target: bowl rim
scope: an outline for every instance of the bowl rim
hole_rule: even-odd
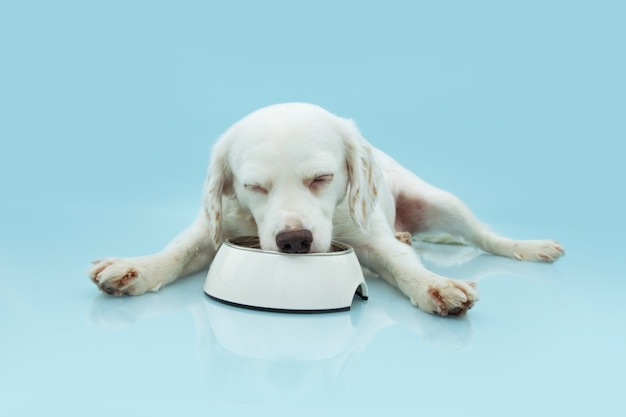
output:
[[[331,247],[335,246],[339,250],[335,250],[328,252],[300,253],[288,253],[266,250],[242,245],[237,242],[245,239],[259,244],[260,240],[258,236],[246,235],[242,236],[236,236],[228,238],[223,241],[223,245],[239,250],[243,250],[258,253],[262,253],[274,255],[304,257],[315,257],[338,256],[348,255],[354,252],[354,248],[348,244],[334,240],[331,241]]]

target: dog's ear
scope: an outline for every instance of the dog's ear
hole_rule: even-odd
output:
[[[233,194],[233,177],[228,158],[226,139],[222,138],[216,144],[213,149],[204,188],[204,196],[203,200],[204,210],[208,218],[210,238],[216,248],[221,244],[223,239],[221,226],[222,222],[222,196]]]
[[[350,120],[345,120],[345,146],[349,183],[349,189],[348,193],[350,213],[353,221],[357,227],[363,230],[367,229],[369,225],[369,221],[377,202],[379,188],[382,177],[381,170],[372,152],[372,148],[368,143],[361,135],[354,122]]]

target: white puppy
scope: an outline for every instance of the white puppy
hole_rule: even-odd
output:
[[[194,223],[177,237],[162,252],[137,258],[105,259],[95,262],[89,276],[105,293],[137,295],[156,290],[182,276],[207,267],[224,238],[240,235],[259,235],[262,249],[286,252],[323,252],[329,250],[331,239],[342,241],[353,246],[362,265],[373,271],[404,293],[412,303],[427,312],[443,315],[464,313],[479,299],[473,282],[449,279],[432,273],[424,267],[410,243],[410,236],[448,235],[457,241],[473,245],[489,253],[525,260],[552,262],[564,253],[558,243],[548,240],[516,241],[498,236],[482,225],[459,199],[424,182],[381,151],[373,148],[365,141],[352,121],[340,118],[317,106],[306,104],[292,103],[267,107],[250,114],[227,130],[215,145],[204,190],[204,206]]]

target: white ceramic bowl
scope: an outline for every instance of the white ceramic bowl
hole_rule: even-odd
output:
[[[333,242],[331,251],[327,253],[289,254],[261,250],[258,237],[237,237],[226,240],[219,249],[210,267],[204,286],[204,291],[209,297],[229,304],[256,309],[292,312],[324,312],[349,310],[355,294],[366,300],[368,295],[367,287],[359,262],[352,248],[342,243]]]

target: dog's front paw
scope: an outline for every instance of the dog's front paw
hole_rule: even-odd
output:
[[[445,278],[441,279],[429,285],[426,290],[421,292],[415,297],[411,297],[411,302],[426,312],[443,316],[454,315],[462,315],[472,308],[475,302],[479,300],[475,282],[469,281],[462,281]]]
[[[109,258],[92,262],[93,265],[89,272],[90,279],[105,293],[118,296],[127,295],[139,295],[149,291],[156,291],[162,286],[162,281],[152,282],[144,271],[140,263],[127,259],[122,259]]]
[[[513,257],[519,260],[541,262],[553,262],[555,261],[565,254],[564,250],[558,242],[550,240],[530,240],[526,241],[521,241],[515,242]]]

